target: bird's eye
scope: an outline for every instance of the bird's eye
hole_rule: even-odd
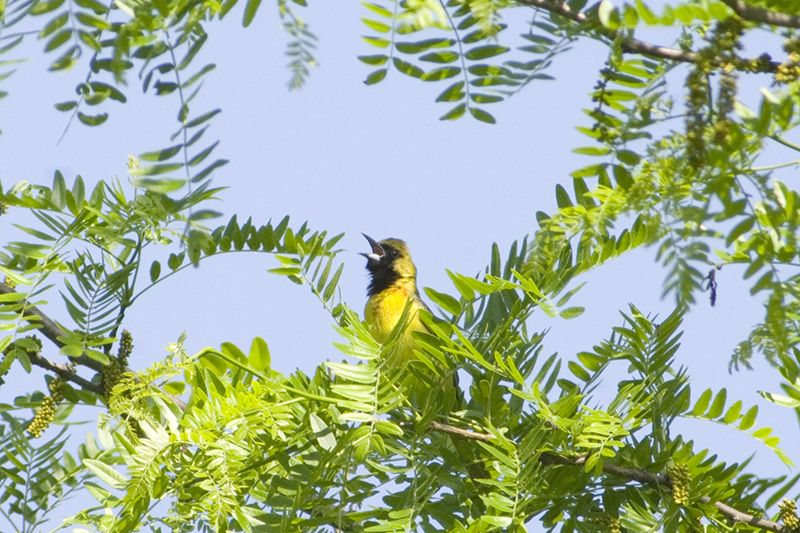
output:
[[[399,255],[399,254],[398,250],[392,249],[390,252],[391,257],[393,258],[397,258]]]

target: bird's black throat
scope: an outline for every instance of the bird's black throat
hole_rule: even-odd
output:
[[[394,270],[391,264],[385,264],[381,262],[376,264],[368,264],[367,267],[371,276],[371,281],[368,287],[367,292],[368,297],[371,297],[394,285],[400,277],[399,273]]]

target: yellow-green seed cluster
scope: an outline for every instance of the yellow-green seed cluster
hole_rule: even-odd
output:
[[[730,141],[733,124],[729,117],[735,106],[737,89],[737,71],[741,69],[750,70],[761,65],[746,65],[738,57],[735,51],[741,48],[740,40],[745,24],[740,18],[733,16],[719,22],[707,38],[710,44],[699,51],[697,62],[687,77],[686,82],[687,93],[686,100],[687,113],[686,124],[686,146],[688,163],[695,169],[701,168],[706,162],[706,144],[705,131],[711,111],[708,76],[716,71],[720,72],[719,92],[711,132],[711,142],[717,145],[724,145]]]
[[[110,357],[110,363],[104,367],[102,372],[104,395],[107,401],[110,399],[114,386],[121,380],[127,366],[128,360],[133,348],[132,337],[129,331],[123,330],[119,342],[118,353],[116,357]]]
[[[133,348],[132,337],[131,333],[127,330],[123,330],[121,334],[119,345],[117,358],[123,366],[127,366],[128,362],[128,358],[131,353]]]
[[[27,429],[29,435],[33,438],[38,438],[49,426],[55,417],[57,406],[64,398],[63,388],[64,382],[62,378],[56,378],[50,382],[49,387],[51,394],[44,399]]]
[[[691,481],[691,474],[688,468],[685,464],[677,464],[666,469],[672,483],[673,495],[673,502],[679,505],[686,505],[689,501],[689,485]]]
[[[599,526],[607,533],[621,533],[621,525],[620,521],[618,517],[606,516],[599,517],[595,517],[586,519],[587,522],[595,524]]]
[[[778,504],[780,511],[780,519],[787,528],[791,530],[797,530],[800,526],[800,520],[797,515],[797,508],[795,500],[788,500],[784,498],[782,502]]]
[[[102,372],[103,392],[107,401],[111,396],[111,394],[114,387],[121,379],[124,372],[124,368],[117,358],[111,356],[109,364],[104,366]]]
[[[774,79],[776,83],[788,83],[796,81],[800,78],[800,39],[792,38],[784,41],[784,49],[788,55],[787,60],[780,64],[775,72]]]

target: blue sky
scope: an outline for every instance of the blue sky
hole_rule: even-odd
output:
[[[484,270],[494,241],[505,255],[511,243],[537,230],[535,212],[555,209],[554,187],[559,182],[571,191],[569,172],[591,162],[571,150],[591,142],[573,128],[590,122],[581,110],[592,105],[588,98],[606,51],[593,43],[581,43],[557,60],[549,72],[557,81],[533,83],[509,101],[489,106],[499,123],[493,127],[466,117],[452,123],[437,120],[449,107],[432,102],[446,84],[424,84],[393,71],[384,82],[368,88],[362,81],[370,71],[355,56],[377,53],[361,40],[363,8],[355,3],[314,2],[302,13],[319,38],[318,65],[303,90],[288,92],[284,35],[274,6],[266,1],[250,28],[242,30],[240,6],[225,21],[208,24],[210,38],[195,64],[217,63],[192,107],[193,115],[221,107],[205,137],[222,141],[214,154],[232,161],[214,174],[214,185],[230,187],[213,208],[243,221],[252,216],[258,225],[290,215],[294,229],[307,220],[312,229],[347,234],[341,242],[345,267],[341,285],[344,301],[360,312],[364,306],[367,275],[360,252],[368,250],[361,231],[377,239],[395,237],[407,240],[418,268],[420,285],[455,294],[444,269],[472,275]],[[188,353],[229,341],[247,349],[253,336],[262,336],[270,344],[274,368],[287,374],[298,368],[309,374],[323,361],[342,357],[331,344],[336,338],[331,319],[308,290],[266,272],[279,263],[266,254],[229,254],[209,260],[149,292],[128,312],[124,327],[132,331],[135,347],[130,366],[140,368],[167,355],[163,348],[186,331]],[[54,171],[60,168],[69,182],[80,173],[88,184],[117,176],[125,183],[128,157],[171,145],[168,136],[177,129],[178,98],[141,95],[140,80],[129,78],[128,104],[108,103],[109,122],[94,129],[75,122],[59,144],[68,115],[54,110],[52,103],[73,99],[75,85],[85,77],[85,61],[68,73],[49,74],[39,53],[42,44],[31,41],[15,57],[34,57],[0,86],[11,94],[0,102],[0,179],[6,189],[19,180],[50,185]],[[688,366],[697,398],[706,387],[729,389],[729,404],[736,398],[762,407],[758,423],[776,428],[791,456],[799,435],[791,412],[760,400],[754,389],[777,391],[777,374],[757,359],[755,372],[727,373],[728,356],[764,312],[734,268],[718,272],[719,294],[715,309],[703,297],[687,317],[678,364]],[[552,329],[545,340],[545,354],[557,352],[569,359],[607,337],[630,301],[645,313],[670,314],[673,301],[660,298],[665,271],[654,262],[655,249],[635,251],[583,277],[587,284],[570,303],[588,308],[582,317],[567,321],[536,313],[531,320],[532,329]],[[764,447],[728,428],[688,421],[680,425],[702,448],[709,447],[727,461],[741,461],[757,450],[756,470],[762,475],[788,473],[785,467]],[[2,403],[25,391],[43,387],[42,373],[36,369],[27,377],[17,368],[0,396]],[[57,293],[52,292],[47,312],[57,319],[67,317]],[[11,222],[26,222],[14,213],[0,218],[0,235],[12,235]],[[749,101],[756,102],[757,83],[747,87]]]

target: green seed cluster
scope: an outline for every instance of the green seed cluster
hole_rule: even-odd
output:
[[[797,508],[795,500],[788,500],[784,498],[782,503],[778,503],[780,510],[780,518],[786,527],[791,530],[797,530],[800,526],[800,520],[797,515]]]
[[[57,406],[64,398],[63,388],[64,382],[62,378],[56,378],[50,382],[49,387],[51,394],[44,399],[27,429],[29,435],[33,438],[38,438],[49,426],[55,417]]]
[[[131,353],[133,348],[132,337],[131,333],[127,330],[123,330],[121,334],[119,345],[117,358],[123,366],[127,366],[128,362],[128,358]]]
[[[3,215],[7,213],[8,211],[9,206],[6,204],[0,203],[0,215]]]
[[[800,79],[800,39],[792,38],[784,41],[784,50],[788,53],[788,59],[779,65],[774,77],[776,83],[789,83]]]
[[[733,123],[728,116],[734,109],[737,90],[737,73],[738,69],[749,70],[760,65],[746,65],[738,58],[736,51],[741,48],[740,39],[744,29],[744,23],[740,18],[733,16],[719,22],[713,32],[706,37],[710,44],[699,51],[697,62],[686,78],[687,97],[686,140],[687,158],[692,168],[699,169],[706,163],[706,145],[705,130],[710,112],[710,97],[708,83],[708,77],[715,71],[720,71],[719,91],[712,129],[712,143],[719,145],[729,143]]]
[[[123,330],[119,343],[118,354],[116,357],[110,357],[110,363],[104,367],[102,371],[104,395],[107,401],[110,399],[114,386],[121,380],[127,366],[129,356],[133,348],[132,337],[129,331]]]
[[[686,119],[686,146],[688,161],[693,168],[698,169],[706,163],[706,144],[704,136],[706,116],[704,109],[708,101],[706,77],[707,73],[705,66],[699,62],[688,74],[685,84],[687,90],[686,103],[687,112]]]
[[[691,474],[688,468],[685,464],[678,464],[668,468],[667,473],[672,482],[673,494],[673,502],[679,505],[686,505],[689,501],[689,485],[691,481]]]
[[[593,517],[584,519],[586,522],[597,525],[604,531],[608,533],[621,533],[621,525],[619,517],[605,516]]]

